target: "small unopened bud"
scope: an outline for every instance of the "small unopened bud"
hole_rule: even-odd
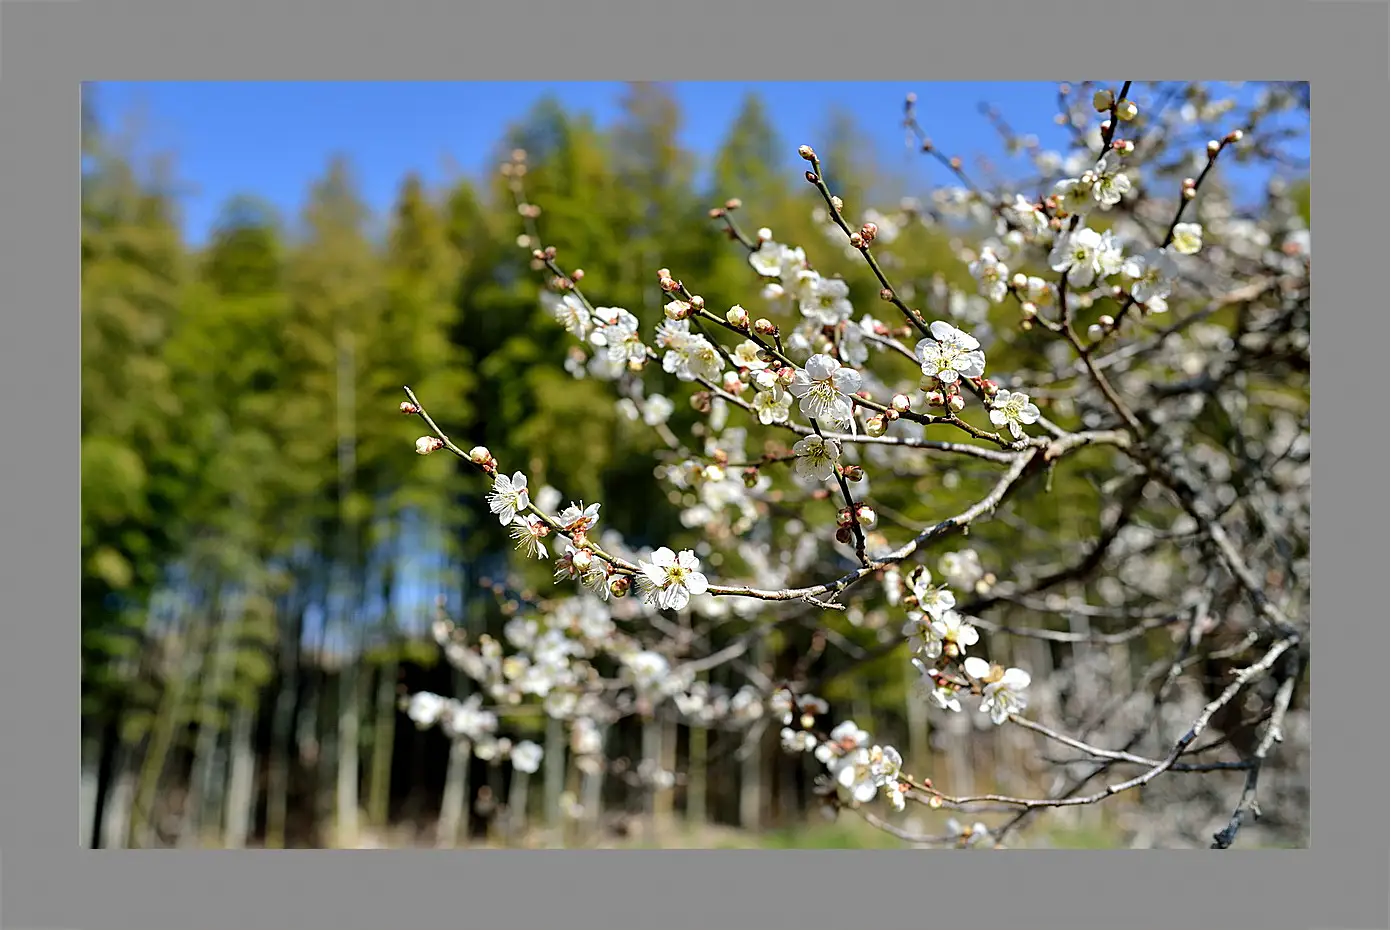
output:
[[[953,393],[948,399],[948,404],[953,411],[959,411],[963,409],[965,405],[964,397],[958,393]]]
[[[1028,280],[1026,275],[1022,273],[1017,273],[1010,279],[1013,286],[1018,289],[1022,289],[1027,287]]]
[[[941,808],[943,803],[939,795],[934,795],[929,796],[928,805],[931,809],[936,810]]]
[[[799,156],[805,160],[811,161],[816,158],[815,152],[810,145],[801,145],[798,149]]]
[[[950,167],[955,170],[960,170],[963,164],[962,159],[958,156],[952,156],[949,160]]]
[[[708,210],[708,217],[711,219],[719,219],[725,216],[726,212],[723,208],[716,207]]]
[[[697,312],[703,310],[705,306],[704,298],[699,295],[693,295],[690,300],[691,307]]]
[[[860,233],[857,232],[850,235],[849,240],[852,247],[856,249],[864,249],[867,243],[864,238]]]
[[[758,318],[754,324],[754,331],[760,335],[771,336],[776,334],[778,330],[775,324],[765,318]]]
[[[402,402],[399,409],[402,414],[412,415],[418,413],[419,413],[419,408],[415,405],[409,402]]]
[[[676,321],[685,320],[691,316],[692,312],[692,305],[683,300],[675,300],[668,303],[664,306],[664,313],[669,320]]]
[[[844,209],[844,201],[837,195],[833,195],[831,198],[831,205],[835,211],[839,212]]]
[[[1055,217],[1050,218],[1049,223],[1050,230],[1056,232],[1061,231],[1062,227],[1062,222],[1060,218],[1055,216]]]
[[[1115,319],[1109,315],[1101,315],[1098,319],[1098,323],[1105,328],[1109,328],[1115,325]]]
[[[924,138],[921,143],[921,150],[925,153],[929,153],[933,151],[934,147],[932,140],[929,138]]]
[[[1114,93],[1108,89],[1096,91],[1093,95],[1092,100],[1093,109],[1099,112],[1108,112],[1115,101]]]
[[[862,467],[858,465],[842,466],[842,474],[848,482],[858,482],[862,480],[864,476],[864,472]]]
[[[889,288],[882,288],[879,293],[880,299],[886,301],[892,301],[894,298],[894,292]]]
[[[539,261],[544,260],[545,254],[542,249],[538,248],[533,250],[532,253],[533,258]]]
[[[624,575],[618,575],[609,580],[609,590],[613,597],[621,598],[627,595],[631,586],[631,582],[628,576]]]
[[[571,554],[571,563],[578,571],[583,572],[587,571],[592,567],[593,557],[589,550],[581,548],[574,550]]]
[[[1123,155],[1128,156],[1133,154],[1135,150],[1135,143],[1131,140],[1127,139],[1119,142],[1116,149]]]
[[[742,205],[740,198],[730,198],[725,203],[724,207],[726,210],[733,211],[740,209]]]
[[[1197,192],[1196,187],[1183,188],[1182,195],[1185,200],[1192,200],[1196,198]]]
[[[1197,185],[1197,179],[1190,177],[1183,178],[1182,187],[1185,189],[1195,188]]]
[[[585,275],[583,268],[576,268],[570,276],[573,281],[577,282],[583,279]]]
[[[860,506],[857,511],[856,518],[859,523],[863,527],[871,527],[877,522],[877,513],[871,508],[867,506]]]
[[[1117,105],[1116,110],[1116,114],[1119,119],[1127,122],[1135,119],[1138,114],[1138,108],[1131,100],[1121,100]]]
[[[1033,320],[1028,318],[1021,319],[1019,326],[1021,330],[1026,332],[1031,331],[1034,325]]]
[[[892,408],[900,412],[905,412],[911,409],[912,400],[908,395],[901,393],[897,393],[891,399],[891,404]]]
[[[1104,133],[1110,132],[1113,124],[1112,124],[1111,120],[1103,120],[1100,125],[1100,130]]]
[[[916,93],[911,91],[906,94],[905,103],[910,106],[916,103],[917,99]]]
[[[728,393],[737,395],[744,390],[745,385],[737,371],[725,371],[723,378],[723,384],[724,390]]]
[[[818,175],[814,172],[809,170],[804,173],[805,179],[810,183],[815,183],[819,180]]]
[[[860,232],[866,243],[872,243],[877,236],[878,230],[877,224],[872,222],[868,222],[862,225]]]
[[[926,395],[926,402],[931,406],[942,406],[945,402],[945,396],[940,390],[934,389],[925,389]],[[930,379],[932,383],[935,383],[935,379]],[[926,377],[924,380],[929,381]]]
[[[872,437],[879,437],[884,435],[887,428],[885,420],[882,416],[871,416],[865,422],[865,428],[868,435]]]
[[[1036,316],[1038,311],[1037,305],[1030,301],[1021,302],[1021,314],[1025,320],[1029,320]]]
[[[658,269],[657,274],[659,279],[667,278],[671,277],[671,273],[669,269],[664,267]]]
[[[849,544],[853,538],[853,534],[851,530],[848,526],[841,526],[836,533],[836,540],[843,544]]]
[[[1236,129],[1227,134],[1225,138],[1226,143],[1233,144],[1241,141],[1244,136],[1244,132],[1240,129]]]
[[[701,413],[710,413],[712,402],[711,394],[706,391],[700,391],[693,394],[690,401],[692,408]]]
[[[760,242],[766,242],[771,240],[773,236],[771,229],[767,227],[761,227],[757,232],[757,237]]]
[[[548,246],[543,251],[544,258],[548,260],[554,260],[557,255],[557,249],[553,246]]]
[[[472,463],[482,465],[492,462],[493,458],[489,449],[480,445],[472,448],[469,453],[469,458]]]
[[[842,508],[837,513],[836,523],[840,527],[848,527],[853,521],[849,508]]]
[[[1087,329],[1088,336],[1094,339],[1100,338],[1103,334],[1103,328],[1098,324],[1090,324]]]
[[[891,422],[897,421],[901,415],[900,411],[897,410],[890,407],[881,414],[886,421]]]
[[[674,292],[680,289],[682,285],[673,278],[669,277],[662,277],[659,283],[663,291],[668,292]]]
[[[415,451],[421,455],[427,455],[442,448],[444,444],[438,437],[430,436],[418,438],[415,445]]]
[[[815,726],[815,716],[810,713],[803,713],[799,719],[802,729],[808,730]]]
[[[749,325],[749,316],[747,311],[739,305],[734,305],[726,312],[726,319],[729,324],[740,329],[747,329]]]
[[[1207,151],[1210,157],[1217,155],[1221,148],[1221,143],[1216,140],[1210,140],[1207,144]]]

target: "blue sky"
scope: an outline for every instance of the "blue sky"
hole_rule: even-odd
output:
[[[191,82],[99,83],[95,86],[102,122],[113,129],[136,116],[142,150],[171,153],[184,194],[182,204],[185,231],[191,243],[202,243],[222,204],[237,193],[265,197],[291,218],[332,155],[342,153],[351,158],[366,201],[379,215],[386,212],[404,175],[413,170],[435,185],[461,173],[476,177],[493,168],[492,150],[507,128],[544,94],[553,94],[570,108],[591,113],[602,126],[616,119],[622,83]],[[1051,122],[1056,109],[1056,83],[903,83],[711,82],[672,85],[683,109],[682,143],[705,158],[721,143],[747,90],[762,94],[787,150],[787,170],[800,174],[802,167],[794,151],[803,142],[816,145],[833,106],[851,111],[886,165],[924,186],[947,180],[941,168],[906,148],[900,123],[902,102],[907,91],[917,92],[919,116],[943,150],[969,158],[979,153],[998,161],[1005,157],[998,135],[977,107],[991,101],[1018,131],[1035,133],[1046,147],[1062,147],[1064,134]]]

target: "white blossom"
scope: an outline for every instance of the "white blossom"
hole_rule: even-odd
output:
[[[931,338],[921,340],[916,347],[915,352],[925,375],[936,378],[943,384],[953,384],[963,377],[976,379],[984,374],[985,359],[978,340],[944,321],[936,321],[930,325]]]
[[[487,500],[490,511],[498,516],[500,524],[504,526],[512,523],[520,511],[526,510],[530,505],[527,476],[518,470],[509,477],[501,473],[495,477],[492,488]]]
[[[800,295],[799,308],[806,317],[826,326],[833,326],[849,318],[853,312],[853,307],[848,298],[849,286],[844,280],[837,278],[823,278],[819,277]]]
[[[515,744],[511,749],[510,757],[513,767],[519,771],[528,774],[535,773],[539,768],[543,754],[542,748],[534,742],[524,740]]]
[[[1203,228],[1199,223],[1179,223],[1173,227],[1172,242],[1174,248],[1179,254],[1188,255],[1196,254],[1202,247]]]
[[[666,547],[661,547],[654,552],[650,561],[640,561],[639,566],[642,572],[639,582],[649,603],[654,603],[661,609],[680,610],[688,604],[691,596],[705,593],[708,583],[705,575],[701,573],[699,561],[692,550],[683,550],[678,554]]]
[[[792,450],[797,457],[795,468],[798,475],[805,479],[824,481],[833,476],[840,457],[840,447],[836,440],[824,438],[818,435],[810,435],[793,445]]]
[[[1007,426],[1015,439],[1022,439],[1025,434],[1022,427],[1039,421],[1040,412],[1037,406],[1030,401],[1029,395],[1021,392],[1012,392],[1005,390],[998,390],[994,396],[989,414],[991,422],[997,427]]]
[[[787,390],[799,400],[799,410],[808,417],[824,421],[837,428],[847,426],[852,420],[854,407],[850,397],[861,389],[864,380],[857,371],[843,366],[829,355],[819,354],[809,357],[805,368],[797,369]]]

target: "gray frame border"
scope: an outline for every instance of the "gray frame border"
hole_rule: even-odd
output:
[[[712,0],[668,10],[640,0],[607,3],[601,11],[557,0],[522,0],[481,10],[437,0],[397,7],[346,0],[204,4],[126,0],[10,3],[0,38],[1,277],[15,328],[3,345],[5,504],[0,525],[15,556],[0,561],[9,614],[0,626],[1,846],[5,851],[5,926],[163,930],[195,926],[232,930],[295,926],[377,930],[403,923],[528,928],[824,927],[860,923],[1101,927],[1179,925],[1280,927],[1388,927],[1380,830],[1388,810],[1379,701],[1385,693],[1381,580],[1383,539],[1361,518],[1385,458],[1344,453],[1324,462],[1323,543],[1318,603],[1346,618],[1347,634],[1320,641],[1337,671],[1316,686],[1342,719],[1322,735],[1321,803],[1311,834],[1324,850],[1215,853],[1156,851],[1141,859],[1096,853],[1003,854],[990,865],[950,852],[674,851],[658,852],[82,852],[72,845],[78,723],[72,681],[78,626],[58,592],[73,582],[78,458],[57,412],[77,405],[75,219],[78,213],[78,81],[86,79],[403,78],[442,80],[507,76],[521,40],[534,58],[533,79],[711,79],[727,59],[742,78],[1036,79],[1048,65],[1119,77],[1293,77],[1311,80],[1326,130],[1320,206],[1338,221],[1321,229],[1324,306],[1345,316],[1339,366],[1321,370],[1325,404],[1385,384],[1355,376],[1384,370],[1383,342],[1361,337],[1385,293],[1379,265],[1388,236],[1379,185],[1386,164],[1383,113],[1388,12],[1385,4],[1175,0],[1160,7],[1082,0],[1061,8],[1023,0],[980,2],[941,16],[929,5],[863,0],[841,5],[805,2],[776,11]],[[1345,407],[1326,435],[1368,435]],[[1103,41],[1069,56],[1084,34]],[[1002,50],[984,55],[982,36]],[[1141,61],[1150,73],[1124,74]]]

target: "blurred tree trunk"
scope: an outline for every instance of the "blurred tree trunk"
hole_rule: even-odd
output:
[[[234,712],[231,726],[229,772],[226,800],[224,845],[230,849],[243,849],[252,830],[255,806],[255,752],[253,741],[257,705],[248,703],[239,703]]]
[[[224,612],[225,608],[220,597],[210,618],[214,630],[211,655],[204,658],[211,661],[211,672],[200,692],[198,708],[198,731],[195,743],[188,793],[178,841],[181,847],[201,846],[205,808],[213,793],[213,781],[217,776],[218,747],[222,733],[219,707],[232,658],[231,638],[234,626]]]
[[[544,766],[543,803],[545,828],[552,837],[558,836],[562,829],[561,796],[565,789],[565,777],[567,769],[567,742],[564,721],[548,715],[544,748]]]
[[[289,624],[288,635],[282,634],[279,686],[273,708],[268,762],[266,831],[265,844],[267,848],[284,848],[286,837],[286,821],[288,809],[289,775],[289,754],[294,735],[304,630],[304,604],[298,604],[292,614],[296,619]]]
[[[462,834],[467,846],[468,814],[470,808],[469,785],[469,770],[472,757],[472,743],[466,739],[455,739],[451,746],[440,814],[437,823],[436,848],[455,848]]]

